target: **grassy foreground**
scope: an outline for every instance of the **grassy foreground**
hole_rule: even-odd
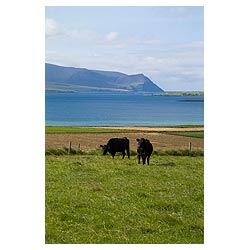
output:
[[[184,243],[204,243],[204,221],[203,162],[204,158],[200,157],[153,155],[149,166],[137,165],[136,156],[132,156],[130,160],[126,158],[123,160],[117,155],[114,160],[110,156],[94,155],[63,155],[59,156],[51,155],[46,155],[46,243],[139,243]]]

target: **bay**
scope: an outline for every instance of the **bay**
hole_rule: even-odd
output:
[[[204,125],[204,107],[203,96],[159,96],[127,93],[91,92],[59,93],[60,92],[45,92],[45,125],[50,126],[164,126],[187,125]]]

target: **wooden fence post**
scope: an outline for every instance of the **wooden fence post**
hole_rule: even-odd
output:
[[[192,147],[191,142],[189,142],[189,157],[191,155]]]
[[[78,149],[80,152],[80,144],[78,144]]]
[[[71,152],[71,140],[69,143],[68,154],[72,153]]]

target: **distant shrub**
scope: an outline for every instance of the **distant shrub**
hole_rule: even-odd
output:
[[[59,149],[51,148],[49,148],[45,150],[45,155],[67,155],[68,153],[68,149],[69,148],[65,147],[61,149],[57,148]],[[83,155],[84,153],[83,151],[78,149],[76,150],[71,148],[70,154],[73,155]]]
[[[191,156],[204,156],[204,151],[200,150],[196,150],[191,152]]]
[[[67,153],[68,152],[64,149],[60,149],[50,148],[45,150],[45,155],[66,155]]]
[[[154,155],[165,156],[167,155],[172,156],[194,156],[192,157],[199,156],[204,156],[204,152],[201,150],[195,150],[191,151],[191,154],[190,154],[188,149],[181,149],[177,150],[157,150],[153,152]]]
[[[195,157],[200,156],[204,156],[204,151],[200,150],[193,150],[190,154],[188,149],[181,149],[177,150],[155,150],[153,153],[153,155],[165,156],[190,156]],[[77,149],[78,150],[74,149],[71,148],[70,155],[102,155],[102,153],[100,149],[97,149],[88,151],[84,151]],[[68,149],[69,148],[65,147],[61,149],[49,148],[45,150],[45,155],[59,155],[57,156],[64,155],[68,155]],[[130,155],[132,156],[136,156],[137,154],[138,153],[134,150],[130,150]],[[118,151],[117,155],[121,154]]]

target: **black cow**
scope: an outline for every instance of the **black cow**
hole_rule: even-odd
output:
[[[147,158],[147,163],[149,166],[149,159],[153,151],[153,147],[149,140],[147,139],[142,138],[140,139],[136,139],[136,140],[138,143],[137,153],[138,159],[138,164],[140,164],[140,159],[142,156],[142,160],[144,166],[146,160]]]
[[[125,154],[125,150],[126,150],[128,157],[129,158],[130,158],[129,141],[126,137],[122,138],[112,138],[108,141],[107,145],[100,145],[101,148],[102,146],[103,151],[103,155],[106,155],[107,151],[108,152],[112,155],[113,159],[116,153],[117,152],[122,152],[123,157],[121,158],[124,159]]]

